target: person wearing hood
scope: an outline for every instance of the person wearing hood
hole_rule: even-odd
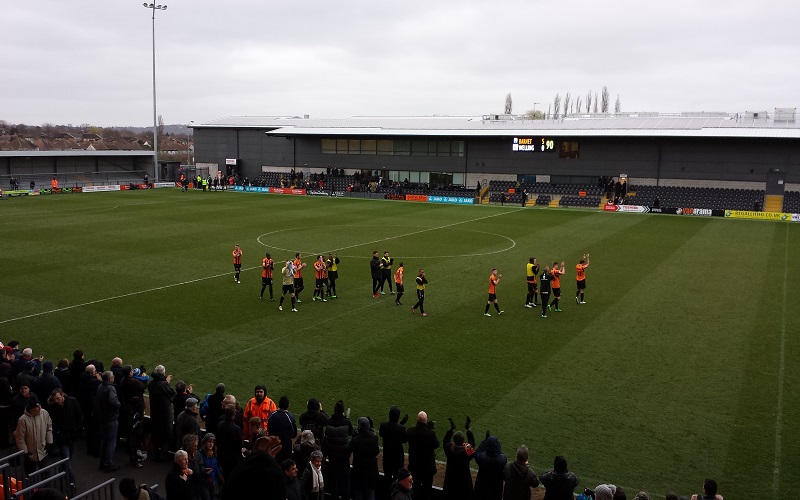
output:
[[[46,401],[52,393],[53,389],[62,388],[62,385],[58,378],[53,374],[54,366],[52,361],[45,361],[42,366],[43,372],[33,383],[32,391],[36,394],[40,401]]]
[[[572,500],[574,495],[574,490],[580,481],[577,475],[568,470],[567,461],[563,456],[556,456],[554,460],[554,465],[553,469],[540,475],[539,480],[546,490],[544,500]]]
[[[502,500],[530,500],[531,496],[531,489],[538,487],[540,483],[535,473],[528,465],[529,451],[524,444],[517,449],[515,461],[507,464],[504,469],[503,476],[505,483]]]
[[[322,451],[328,461],[325,471],[326,490],[334,500],[340,497],[346,500],[350,500],[350,454],[348,450],[348,444],[353,433],[353,426],[345,412],[345,405],[341,399],[335,403],[333,415],[328,419],[325,436],[322,446]]]
[[[396,472],[397,479],[392,483],[390,500],[411,500],[413,491],[413,477],[407,469],[401,468]]]
[[[307,403],[307,411],[299,416],[300,426],[302,430],[309,430],[313,432],[315,439],[317,443],[322,443],[324,436],[327,423],[329,417],[322,409],[321,403],[316,398],[310,398]],[[304,466],[300,462],[296,462],[301,470],[300,475]]]
[[[474,435],[470,428],[471,419],[467,416],[466,423],[466,443],[464,433],[456,430],[456,424],[449,418],[450,426],[443,439],[443,446],[446,458],[446,468],[443,486],[443,499],[448,500],[461,500],[470,498],[472,493],[472,477],[469,463],[475,458],[475,440]]]
[[[254,432],[249,427],[249,419],[252,417],[258,417],[261,423],[260,426],[268,432],[267,422],[270,415],[278,409],[275,404],[267,395],[266,386],[258,384],[254,390],[254,397],[246,404],[243,416],[243,435],[249,436]]]
[[[380,451],[378,443],[378,438],[372,426],[372,420],[368,417],[360,417],[357,422],[358,428],[356,434],[347,445],[347,452],[353,456],[351,483],[353,491],[353,499],[358,500],[374,500],[374,494],[378,476],[377,456]]]
[[[400,421],[400,409],[396,406],[392,406],[389,412],[389,421],[381,423],[379,429],[379,434],[383,441],[383,471],[386,478],[396,479],[399,469],[403,468],[405,459],[403,446],[407,441],[407,435],[405,425],[408,419],[407,413]]]
[[[215,392],[208,397],[207,411],[205,416],[206,428],[207,432],[214,433],[221,418],[224,413],[223,404],[223,400],[225,396],[225,383],[219,383],[216,387]]]
[[[475,461],[479,468],[476,479],[473,495],[473,500],[499,500],[502,498],[503,486],[503,472],[507,462],[507,456],[502,453],[500,443],[497,437],[491,436],[489,431],[487,430],[485,439],[481,442],[476,451]]]

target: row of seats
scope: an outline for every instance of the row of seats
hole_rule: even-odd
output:
[[[712,209],[755,210],[761,210],[765,194],[765,190],[720,188],[657,186],[631,186],[628,193],[623,202],[627,204],[644,205],[653,205],[657,196],[661,207],[688,207]]]
[[[783,206],[783,212],[792,213],[800,213],[800,192],[796,191],[788,191],[784,193]]]
[[[559,207],[574,207],[585,208],[598,207],[601,202],[601,197],[597,196],[583,196],[565,195],[560,198],[559,203]]]

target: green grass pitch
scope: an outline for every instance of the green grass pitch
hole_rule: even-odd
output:
[[[716,477],[726,498],[786,498],[800,490],[800,421],[798,257],[800,226],[787,223],[488,206],[460,206],[254,194],[183,192],[167,190],[0,199],[0,268],[2,272],[0,341],[17,340],[49,358],[68,357],[77,346],[106,363],[117,354],[130,364],[163,365],[179,379],[195,383],[198,393],[210,392],[220,380],[241,400],[251,397],[254,384],[265,383],[273,400],[288,394],[295,414],[303,412],[307,397],[318,397],[328,411],[340,397],[356,416],[369,415],[380,423],[393,403],[413,416],[422,408],[436,421],[440,438],[451,416],[461,425],[468,414],[479,437],[489,428],[511,458],[519,444],[528,444],[536,473],[550,467],[554,455],[563,453],[586,487],[610,481],[634,493],[643,488],[661,497],[671,488],[684,495],[699,491],[704,477]],[[260,260],[268,250],[279,264],[299,250],[310,264],[317,253],[337,251],[341,259],[337,301],[312,302],[313,269],[309,267],[298,313],[278,312],[277,302],[260,301]],[[538,311],[525,309],[525,262],[532,255],[542,263],[565,260],[568,272],[563,278],[563,311],[541,319]],[[373,300],[368,262],[373,250],[386,251],[405,264],[407,292],[399,308],[388,295]],[[591,255],[585,306],[575,304],[574,265],[586,251]],[[413,278],[420,267],[427,271],[426,319],[409,312],[415,298]],[[499,268],[498,300],[505,314],[483,317],[491,268]],[[244,249],[242,284],[234,283],[231,250],[236,242]]]

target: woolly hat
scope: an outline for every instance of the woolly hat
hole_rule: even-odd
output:
[[[398,470],[397,477],[397,481],[401,481],[411,476],[411,474],[407,469],[403,468],[402,468]]]
[[[607,484],[600,484],[595,489],[595,500],[613,500],[613,496],[617,488],[613,485]]]

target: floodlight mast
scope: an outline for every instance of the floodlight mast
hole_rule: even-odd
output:
[[[156,61],[155,38],[155,14],[156,10],[166,10],[168,5],[158,5],[154,3],[148,3],[142,3],[144,7],[152,10],[152,39],[153,93],[153,144],[154,154],[153,159],[154,181],[159,182],[158,148],[157,112],[156,85]]]

